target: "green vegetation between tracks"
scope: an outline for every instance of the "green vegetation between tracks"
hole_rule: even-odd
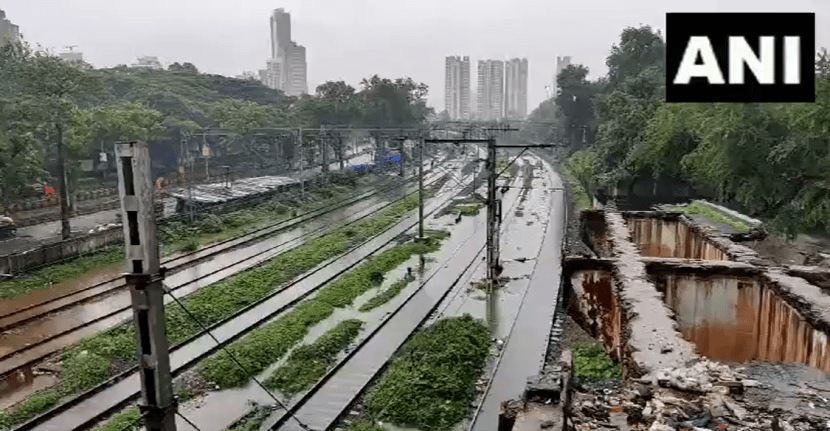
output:
[[[183,299],[184,306],[205,325],[211,325],[262,299],[292,280],[325,261],[341,254],[388,228],[417,206],[417,195],[411,195],[374,216],[348,226],[341,227],[281,254],[257,266],[224,280],[205,287]],[[89,338],[63,353],[58,386],[39,391],[14,407],[0,413],[0,429],[6,429],[23,422],[58,404],[63,397],[74,395],[97,385],[135,361],[135,331],[131,322]],[[320,301],[314,303],[306,302],[291,312],[288,326],[309,322],[322,313],[331,313],[330,304],[339,304],[348,299],[348,292],[341,291],[360,288],[343,284],[344,277],[319,295]],[[167,308],[167,331],[171,345],[182,342],[201,332],[201,327],[176,304]],[[236,369],[226,364],[224,354],[221,359],[214,359],[216,365]],[[285,334],[296,334],[297,327],[286,326]],[[264,336],[256,331],[246,340]],[[370,261],[379,264],[383,261],[378,256]],[[302,336],[291,344],[301,341]],[[428,247],[429,243],[418,246]],[[306,327],[302,325],[303,335]]]
[[[476,397],[476,382],[483,370],[490,350],[491,336],[487,327],[480,321],[468,315],[440,320],[419,332],[406,343],[399,354],[394,358],[375,386],[366,394],[363,413],[374,421],[389,422],[398,426],[414,427],[423,431],[435,431],[449,429],[467,416],[470,404]],[[370,422],[366,422],[348,431],[371,431],[375,429]]]
[[[401,292],[412,280],[405,277],[404,278],[397,280],[385,289],[379,292],[365,303],[359,308],[359,312],[367,312],[377,308],[387,303]]]
[[[327,373],[336,363],[339,353],[355,341],[363,328],[364,322],[358,319],[350,319],[341,322],[312,343],[301,346],[294,350],[289,356],[286,362],[271,375],[263,384],[270,389],[275,389],[288,396],[292,396],[309,388]]]
[[[426,254],[438,249],[441,240],[446,234],[428,238],[423,242],[413,242],[397,245],[376,255],[322,289],[313,297],[301,303],[280,317],[261,327],[254,330],[241,339],[229,345],[227,350],[246,367],[243,371],[226,352],[220,352],[202,361],[199,365],[199,371],[204,378],[222,388],[238,387],[247,384],[252,378],[280,359],[293,346],[301,341],[307,334],[310,328],[332,315],[335,309],[349,307],[360,296],[377,284],[384,274],[404,263],[413,255]]]
[[[316,189],[308,193],[305,200],[301,200],[297,197],[278,196],[263,203],[233,211],[220,215],[206,214],[192,223],[174,221],[165,224],[159,229],[163,255],[168,255],[180,252],[192,252],[203,246],[237,236],[263,226],[280,222],[298,214],[314,211],[342,200],[349,194],[358,194],[365,190],[366,186],[361,184],[358,192],[354,193],[355,187],[360,184],[351,176],[344,176],[327,187]],[[80,256],[65,262],[47,266],[6,281],[0,281],[0,299],[12,297],[48,287],[55,283],[66,282],[77,279],[94,269],[113,264],[113,272],[117,273],[117,267],[124,259],[123,245],[119,244],[96,252]]]

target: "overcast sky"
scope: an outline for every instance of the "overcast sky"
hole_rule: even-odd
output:
[[[342,79],[354,85],[371,73],[387,77],[409,76],[430,86],[430,103],[443,110],[444,58],[448,55],[469,55],[471,60],[528,57],[529,66],[529,111],[545,99],[545,86],[552,82],[556,55],[569,55],[590,68],[593,76],[605,73],[604,58],[624,27],[646,24],[663,29],[666,12],[706,11],[817,12],[817,45],[830,47],[830,0],[279,0],[0,0],[0,5],[29,41],[60,52],[67,45],[78,45],[86,60],[98,67],[132,63],[138,55],[155,55],[164,63],[192,61],[202,71],[233,76],[262,68],[269,53],[269,16],[272,9],[282,7],[292,14],[292,39],[307,48],[309,90],[328,80]],[[472,65],[473,83],[476,73]]]

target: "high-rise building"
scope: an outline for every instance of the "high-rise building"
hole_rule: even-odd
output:
[[[470,119],[471,102],[470,97],[470,60],[468,56],[450,56],[446,57],[445,72],[445,108],[449,116],[453,120],[465,120]]]
[[[501,120],[504,115],[504,62],[499,60],[478,60],[478,67],[477,98],[477,115],[478,119],[485,121]]]
[[[527,116],[528,100],[527,102],[528,86],[528,64],[527,59],[514,58],[508,61],[505,66],[505,117],[512,120],[522,120]]]
[[[273,10],[270,21],[271,57],[265,70],[259,71],[263,83],[272,88],[281,90],[289,96],[298,96],[307,92],[307,73],[306,48],[291,40],[291,17],[283,8]],[[278,71],[279,77],[272,75]]]
[[[553,84],[551,88],[552,97],[556,97],[559,91],[557,80],[559,75],[565,68],[571,64],[571,56],[565,56],[561,57],[557,56],[556,61],[556,70],[555,74],[553,78]]]
[[[58,56],[63,60],[68,62],[77,63],[83,63],[83,53],[75,51],[71,49],[68,51],[59,53]]]
[[[6,13],[2,10],[0,10],[0,47],[4,46],[9,43],[16,43],[19,39],[19,27],[13,24],[10,20],[6,18]]]

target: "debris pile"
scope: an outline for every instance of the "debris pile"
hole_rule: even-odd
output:
[[[569,429],[577,431],[596,430],[703,431],[830,431],[830,420],[822,415],[804,414],[797,409],[787,410],[770,406],[769,400],[762,402],[746,395],[749,390],[763,386],[761,382],[749,378],[742,368],[736,368],[703,359],[691,367],[663,370],[651,379],[630,380],[616,388],[609,385],[577,385],[570,411]],[[828,401],[815,392],[818,402]]]

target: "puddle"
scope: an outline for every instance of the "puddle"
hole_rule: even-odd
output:
[[[686,339],[696,344],[699,353],[714,360],[742,363],[752,361],[801,363],[812,366],[826,372],[830,372],[830,345],[827,334],[813,328],[803,316],[774,292],[752,278],[731,276],[713,276],[662,274],[653,277],[657,288],[664,292],[667,305],[675,312],[679,330]]]
[[[711,260],[729,260],[726,254],[688,225],[680,221],[679,217],[675,218],[638,217],[626,215],[625,219],[633,241],[643,256],[654,257]]]
[[[41,373],[37,371],[32,367],[26,367],[17,370],[15,373],[8,374],[0,378],[0,410],[4,410],[24,400],[36,391],[52,386],[58,380],[54,375]]]

